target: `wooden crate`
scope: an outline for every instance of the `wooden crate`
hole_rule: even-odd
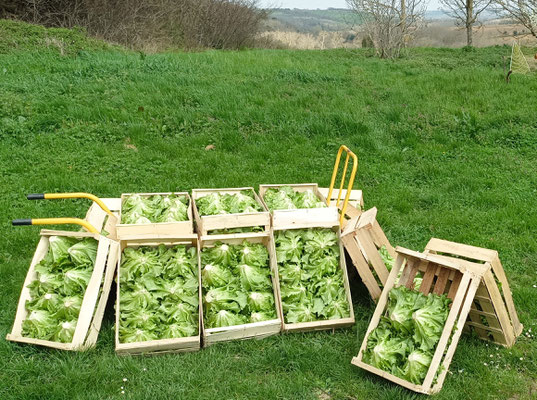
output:
[[[349,304],[350,317],[346,318],[329,320],[295,323],[285,323],[285,321],[281,296],[281,285],[278,278],[277,286],[277,290],[279,297],[278,302],[280,309],[280,314],[282,317],[282,327],[284,332],[288,332],[292,331],[299,332],[325,330],[342,328],[354,325],[355,321],[354,313],[351,294],[344,253],[341,238],[341,234],[339,224],[335,225],[326,223],[325,225],[319,225],[314,228],[327,228],[337,232],[340,252],[339,262],[340,268],[343,274],[343,282],[347,300]],[[289,229],[275,229],[275,232]],[[273,253],[276,255],[275,243],[274,245]],[[297,229],[304,229],[302,228],[294,228]]]
[[[12,332],[6,336],[6,340],[49,347],[62,350],[68,350],[81,351],[95,346],[111,287],[117,261],[117,253],[118,243],[96,234],[84,232],[42,230],[40,240],[32,260],[22,288]],[[84,295],[75,332],[71,343],[62,343],[46,340],[30,338],[22,336],[22,324],[28,314],[25,306],[30,297],[30,290],[26,287],[36,279],[35,266],[46,256],[49,246],[49,240],[51,236],[75,237],[80,239],[88,237],[95,238],[98,242],[97,256],[93,272]]]
[[[188,199],[188,221],[166,222],[160,223],[138,224],[122,224],[121,222],[123,201],[129,196],[134,194],[122,194],[121,198],[119,214],[119,220],[116,226],[118,240],[127,240],[135,238],[139,239],[142,238],[154,239],[159,238],[175,238],[189,235],[194,233],[193,227],[192,200],[190,196],[187,192],[169,192],[167,193],[141,193],[138,195],[145,196],[159,195],[163,196],[170,195],[186,196]]]
[[[250,233],[252,234],[220,235],[207,236],[201,238],[201,249],[205,248],[212,247],[219,242],[231,245],[241,244],[245,240],[254,243],[261,243],[265,245],[269,253],[269,263],[273,288],[277,318],[272,320],[233,326],[217,328],[207,328],[203,327],[203,346],[206,347],[219,342],[241,339],[248,339],[253,338],[260,339],[280,333],[282,326],[281,306],[279,302],[280,298],[278,280],[278,271],[276,263],[276,257],[274,248],[273,237],[271,233]]]
[[[256,227],[261,226],[265,232],[270,232],[270,213],[255,191],[253,187],[245,187],[241,188],[207,189],[192,189],[192,197],[194,201],[194,214],[197,227],[197,231],[200,236],[209,236],[211,231],[235,228]],[[257,203],[262,207],[263,211],[258,212],[200,216],[196,201],[200,198],[213,193],[226,194],[237,194],[244,190],[251,190]]]
[[[524,328],[519,320],[513,300],[511,290],[497,251],[457,243],[439,239],[431,238],[425,249],[426,253],[436,254],[448,257],[455,262],[462,259],[490,265],[491,269],[484,276],[471,307],[469,318],[464,330],[474,330],[480,338],[508,347],[512,346]]]
[[[388,278],[389,272],[380,255],[379,249],[385,246],[389,254],[395,259],[396,253],[376,219],[377,212],[377,208],[373,208],[351,219],[342,232],[342,238],[343,244],[353,263],[358,273],[368,290],[373,300],[377,301]]]
[[[441,389],[465,322],[468,316],[475,295],[483,277],[490,269],[490,265],[467,262],[459,263],[445,258],[430,254],[425,254],[397,247],[397,256],[395,264],[388,278],[366,333],[358,355],[352,359],[351,363],[357,366],[416,392],[427,394],[437,393]],[[366,348],[369,335],[378,325],[381,318],[386,312],[388,294],[392,288],[403,285],[410,289],[414,288],[414,277],[419,270],[423,273],[423,279],[419,291],[425,293],[446,294],[453,301],[443,330],[424,381],[421,385],[414,384],[363,362],[363,354]],[[397,284],[395,283],[401,268],[405,268]]]
[[[300,209],[282,210],[274,210],[271,212],[272,216],[272,224],[273,228],[278,230],[293,229],[315,227],[319,225],[328,225],[332,226],[339,223],[339,214],[334,202],[334,206],[323,208]],[[264,200],[264,196],[268,188],[278,189],[284,186],[288,186],[298,192],[303,192],[308,190],[312,190],[320,200],[326,204],[326,199],[320,191],[316,183],[308,184],[287,184],[259,185],[260,198],[268,211],[268,208]]]
[[[127,355],[173,353],[197,351],[201,348],[202,318],[203,318],[201,302],[201,282],[200,259],[200,252],[198,236],[193,234],[178,238],[156,239],[136,239],[121,241],[118,247],[118,263],[116,303],[115,308],[116,312],[115,327],[115,350],[118,355]],[[164,339],[133,343],[120,343],[119,338],[120,310],[120,281],[121,261],[123,250],[128,247],[136,247],[144,246],[155,247],[161,244],[169,246],[183,245],[196,247],[198,256],[198,277],[199,317],[198,334],[192,337],[188,337],[169,339]]]
[[[348,223],[354,218],[359,217],[362,213],[364,209],[364,205],[363,194],[362,190],[351,190],[351,192],[345,213],[345,219],[341,228],[344,229]],[[338,189],[334,188],[331,198],[331,204],[337,205],[339,191]],[[340,214],[347,191],[346,189],[342,189],[340,201],[338,207]],[[318,188],[319,192],[327,199],[328,198],[329,188]]]

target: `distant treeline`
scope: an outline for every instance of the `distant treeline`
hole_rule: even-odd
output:
[[[90,35],[98,37],[134,48],[154,47],[158,49],[169,47],[181,47],[192,48],[205,47],[222,49],[227,48],[239,48],[253,45],[261,23],[266,17],[266,13],[258,8],[257,0],[69,0],[0,0],[0,18],[14,18],[51,27],[62,27],[71,28],[77,26],[85,28]]]

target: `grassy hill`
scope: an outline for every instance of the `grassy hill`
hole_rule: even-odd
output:
[[[535,94],[537,90],[535,75],[513,76],[511,84],[504,83],[501,58],[510,54],[509,46],[468,51],[447,49],[412,49],[404,60],[388,61],[370,57],[366,51],[291,51],[263,50],[142,55],[137,53],[101,51],[109,47],[73,33],[82,43],[71,48],[87,50],[65,58],[53,47],[42,47],[42,38],[0,53],[0,237],[0,399],[142,399],[153,398],[214,399],[417,399],[416,395],[352,366],[374,308],[364,287],[356,280],[353,286],[356,326],[333,332],[281,335],[258,341],[224,343],[196,353],[147,357],[118,357],[114,354],[113,305],[109,304],[96,349],[83,353],[70,353],[13,344],[2,339],[11,329],[21,287],[39,237],[39,227],[10,227],[11,218],[83,216],[89,204],[84,201],[26,201],[27,192],[88,191],[104,197],[117,197],[122,193],[189,190],[193,188],[255,186],[265,183],[315,182],[327,186],[338,145],[347,144],[361,158],[356,187],[364,190],[366,208],[378,206],[380,223],[393,243],[421,251],[431,236],[497,249],[512,285],[514,299],[525,331],[511,350],[489,345],[469,335],[463,335],[443,390],[435,399],[535,399],[537,376],[537,257],[535,196],[537,187]],[[211,143],[215,150],[204,150]]]
[[[13,51],[33,51],[38,49],[41,52],[49,51],[62,54],[62,55],[73,54],[79,51],[94,51],[111,49],[115,47],[103,41],[88,37],[85,31],[80,29],[46,28],[42,26],[29,24],[17,21],[0,19],[0,53],[7,53]]]

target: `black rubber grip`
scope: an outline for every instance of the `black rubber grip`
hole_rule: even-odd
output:
[[[12,221],[12,225],[15,226],[23,226],[32,225],[32,219],[16,219]]]
[[[40,200],[45,199],[45,194],[41,193],[42,194],[28,194],[27,197],[28,200]]]

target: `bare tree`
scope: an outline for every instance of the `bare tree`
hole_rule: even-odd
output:
[[[529,30],[532,36],[537,37],[537,0],[493,0],[500,14],[515,20]]]
[[[473,45],[473,30],[476,24],[479,24],[478,19],[481,13],[487,9],[491,4],[493,0],[440,0],[441,4],[446,8],[444,11],[455,20],[456,25],[463,27],[466,31],[467,43],[468,47]]]
[[[415,34],[424,24],[425,0],[347,0],[347,4],[356,12],[360,15],[366,35],[371,39],[378,55],[382,58],[392,58],[399,57],[402,49],[408,45],[413,39]]]

